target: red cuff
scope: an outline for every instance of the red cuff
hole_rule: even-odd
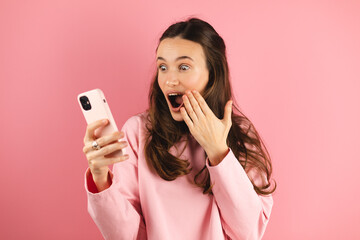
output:
[[[93,178],[89,167],[86,172],[86,185],[88,189],[89,192],[94,193],[99,193],[99,192],[95,183],[93,180]],[[108,178],[110,182],[110,186],[112,183],[112,179],[113,175],[111,171],[109,170],[108,174]]]
[[[90,170],[89,167],[86,173],[86,180],[88,191],[92,193],[98,193],[98,190],[95,183],[94,183],[92,175]]]

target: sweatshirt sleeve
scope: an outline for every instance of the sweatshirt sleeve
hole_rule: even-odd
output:
[[[271,195],[263,196],[257,194],[248,176],[230,148],[229,151],[225,157],[218,165],[212,166],[209,165],[209,158],[206,159],[206,165],[210,174],[211,184],[214,184],[212,191],[221,215],[221,220],[226,234],[233,240],[256,240],[261,239],[264,234],[271,212],[273,204],[273,199]],[[260,176],[256,176],[253,172],[249,172],[254,178],[255,183],[260,180]]]
[[[88,199],[88,212],[96,224],[105,239],[146,239],[146,233],[144,220],[142,214],[139,197],[137,162],[138,138],[137,123],[136,119],[129,119],[124,125],[121,131],[125,132],[125,140],[129,143],[125,153],[129,155],[129,159],[113,165],[113,172],[109,172],[112,179],[110,187],[100,192],[98,192],[94,183],[89,168],[85,174],[85,187]]]

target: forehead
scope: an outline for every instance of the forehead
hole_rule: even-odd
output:
[[[188,56],[194,59],[194,61],[202,59],[206,58],[205,57],[202,47],[200,44],[195,42],[177,37],[175,38],[167,38],[161,41],[158,47],[157,52],[157,57],[162,57],[166,59],[166,61],[174,61],[177,57],[182,56]]]

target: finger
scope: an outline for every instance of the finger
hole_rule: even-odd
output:
[[[100,119],[100,120],[93,122],[87,125],[86,133],[84,139],[84,143],[95,140],[94,139],[94,133],[95,129],[99,128],[99,127],[107,125],[108,121],[107,119]]]
[[[198,118],[198,119],[204,116],[204,114],[201,109],[197,100],[191,91],[188,91],[187,94],[188,97],[192,107],[196,114]]]
[[[232,120],[231,118],[232,108],[232,100],[229,100],[225,106],[224,115],[223,121],[228,125],[231,125],[232,121],[231,123]]]
[[[194,126],[193,123],[187,113],[184,107],[181,107],[180,110],[182,116],[185,122],[189,128],[191,130],[193,127]]]
[[[106,166],[108,166],[115,163],[124,161],[130,158],[128,154],[125,154],[125,155],[117,157],[111,158],[105,158],[90,160],[89,163],[89,168],[90,166],[93,170],[94,168],[97,169]]]
[[[106,135],[102,137],[97,139],[96,141],[100,147],[102,147],[109,144],[110,143],[117,141],[125,136],[124,135],[124,134],[125,133],[116,131],[109,135]],[[92,146],[92,140],[91,142],[87,142],[83,148],[83,151],[85,154],[89,152],[90,151],[94,150]]]
[[[209,116],[214,115],[214,114],[208,105],[205,100],[198,91],[194,90],[193,89],[193,93],[202,111],[205,116]]]
[[[104,161],[106,165],[110,165],[115,163],[124,161],[128,159],[129,159],[129,155],[127,154],[123,155],[118,157],[108,158],[103,159],[103,161]]]
[[[124,148],[128,145],[126,141],[121,141],[123,142],[118,142],[111,144],[107,145],[104,147],[98,150],[89,152],[87,154],[87,158],[89,161],[97,158],[102,157],[118,150],[120,150]]]
[[[191,119],[193,123],[194,123],[198,122],[198,118],[192,107],[188,97],[186,96],[188,95],[183,95],[183,100],[186,112],[188,113],[188,115]]]

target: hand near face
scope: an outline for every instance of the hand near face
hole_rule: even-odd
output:
[[[216,165],[226,156],[228,149],[226,142],[229,131],[232,124],[231,118],[232,106],[232,102],[230,99],[226,104],[223,119],[218,119],[209,107],[204,99],[198,91],[188,91],[183,95],[184,107],[180,109],[182,117],[189,128],[190,132],[200,145],[203,147],[207,154],[212,165]]]

